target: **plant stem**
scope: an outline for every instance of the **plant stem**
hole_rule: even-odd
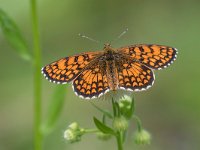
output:
[[[117,141],[118,150],[123,150],[123,137],[122,134],[123,136],[122,132],[118,131],[117,131],[115,136]],[[114,118],[117,117],[119,117],[121,115],[120,112],[119,106],[118,103],[117,103],[112,99],[113,112]]]
[[[36,0],[32,0],[30,1],[31,5],[32,25],[34,46],[34,144],[35,150],[41,150],[42,148],[42,135],[40,130],[41,120],[41,72],[40,74],[41,66],[41,53],[40,46],[39,33],[38,24],[37,7]]]
[[[116,137],[118,148],[118,150],[123,150],[123,145],[122,138],[122,134],[119,132],[118,131]]]
[[[95,133],[100,131],[97,129],[85,129],[85,133]]]
[[[133,119],[135,119],[136,120],[138,129],[140,132],[142,129],[142,123],[140,119],[139,120],[139,116],[138,118],[135,114],[133,117]]]

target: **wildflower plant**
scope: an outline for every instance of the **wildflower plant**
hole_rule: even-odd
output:
[[[144,129],[143,128],[140,119],[135,115],[134,98],[127,95],[124,95],[120,100],[116,101],[112,98],[112,112],[107,112],[109,111],[100,108],[94,104],[92,102],[92,104],[96,109],[102,113],[102,119],[99,119],[95,117],[93,119],[94,123],[96,127],[95,129],[86,129],[81,127],[76,123],[75,122],[69,125],[65,131],[64,132],[64,138],[71,143],[77,142],[81,141],[81,137],[84,135],[89,133],[97,135],[98,139],[105,141],[106,141],[113,137],[116,138],[118,150],[123,150],[123,146],[126,140],[127,136],[128,129],[131,125],[132,120],[136,120],[136,131],[130,131],[132,132],[135,143],[139,145],[150,144],[150,141],[151,137],[149,132]]]

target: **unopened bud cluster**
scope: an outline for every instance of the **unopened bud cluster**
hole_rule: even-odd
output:
[[[119,104],[119,106],[121,114],[123,114],[124,117],[129,120],[129,118],[130,120],[133,113],[134,109],[133,111],[132,104],[132,98],[130,96],[126,95],[124,95],[120,100],[118,104]]]
[[[125,131],[128,127],[128,122],[125,117],[121,116],[119,117],[115,117],[113,121],[113,128],[118,131]]]
[[[75,122],[73,122],[73,123],[68,126],[68,127],[64,132],[64,137],[67,141],[72,142],[70,143],[76,142],[81,140],[81,137],[84,133],[84,129],[79,127],[79,125]]]
[[[146,144],[150,144],[151,136],[149,132],[143,129],[140,131],[136,131],[134,135],[134,139],[136,144],[142,145]]]

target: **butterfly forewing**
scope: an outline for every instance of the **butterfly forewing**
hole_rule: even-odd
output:
[[[141,44],[139,45],[135,45],[119,48],[118,52],[124,54],[125,54],[131,57],[135,60],[140,62],[153,69],[160,69],[165,68],[168,66],[176,59],[177,55],[177,49],[175,48],[170,47],[161,45],[156,45],[152,44],[152,45],[145,44]]]
[[[83,98],[89,99],[98,97],[105,93],[109,91],[109,87],[106,74],[105,66],[105,62],[101,62],[101,64],[97,58],[97,60],[89,65],[73,82],[73,86],[72,84],[74,90],[77,95]]]
[[[100,52],[87,52],[89,53],[84,53],[82,54],[69,57],[64,58],[54,62],[42,68],[42,72],[47,79],[52,82],[58,83],[62,83],[63,84],[71,81],[79,74],[80,74],[83,69],[92,61],[98,56]]]

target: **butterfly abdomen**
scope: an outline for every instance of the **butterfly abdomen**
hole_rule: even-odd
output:
[[[110,61],[106,61],[106,71],[107,75],[106,73],[108,81],[108,83],[111,91],[112,90],[117,90],[118,88],[118,77],[117,70],[115,65],[115,61],[113,60],[108,60]]]

